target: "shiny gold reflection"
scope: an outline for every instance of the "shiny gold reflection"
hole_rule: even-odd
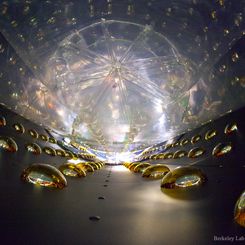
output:
[[[64,150],[60,149],[56,149],[55,152],[56,150],[56,155],[58,156],[65,157],[66,155]]]
[[[0,119],[0,127],[5,126],[6,126],[6,121],[5,117],[1,116]]]
[[[190,158],[196,158],[204,154],[205,152],[206,151],[202,148],[196,147],[198,148],[194,148],[189,151],[188,156]]]
[[[178,167],[164,176],[161,182],[161,188],[170,189],[188,188],[194,186],[198,186],[202,184],[206,181],[206,177],[202,171],[196,168],[190,167]]]
[[[131,163],[129,162],[125,162],[123,165],[127,168],[128,168]]]
[[[179,146],[180,143],[178,141],[174,143],[173,142],[172,146],[175,147]]]
[[[211,139],[217,135],[217,131],[215,130],[210,130],[206,132],[205,136],[205,140],[210,140]]]
[[[130,166],[133,164],[135,164],[135,162],[130,162],[132,163],[127,164],[127,168],[130,169]]]
[[[134,171],[136,173],[142,173],[144,170],[146,168],[152,165],[148,163],[139,163],[139,164],[135,166]]]
[[[232,150],[232,143],[230,142],[226,143],[219,143],[218,146],[217,144],[213,150],[212,155],[216,157],[220,157],[228,153]]]
[[[74,154],[70,151],[66,150],[68,151],[65,151],[65,157],[70,158],[70,159],[74,157]]]
[[[160,153],[154,156],[156,157],[153,159],[157,160],[160,159],[164,159],[165,155],[164,153]]]
[[[171,170],[166,166],[162,164],[155,164],[157,165],[153,165],[146,168],[144,170],[142,173],[142,177],[150,178],[153,179],[157,179],[161,178],[167,173]]]
[[[40,133],[39,138],[44,141],[48,141],[48,136],[41,134]]]
[[[93,170],[98,170],[100,168],[93,162],[89,162],[89,164],[95,169]]]
[[[33,165],[27,168],[22,172],[21,177],[22,180],[33,184],[48,187],[53,187],[61,189],[67,186],[67,182],[65,178],[61,172],[53,166],[45,164],[33,164]]]
[[[99,163],[95,162],[92,163],[94,164],[98,167],[96,168],[99,169],[101,168],[101,165]]]
[[[166,144],[165,146],[165,150],[166,150],[172,147],[172,144]]]
[[[23,134],[25,131],[25,129],[23,125],[19,123],[15,123],[14,125],[13,123],[13,127],[16,131],[17,132],[21,134]]]
[[[3,136],[0,136],[0,149],[2,149],[9,152],[17,152],[18,148],[17,144],[16,143],[12,138]]]
[[[178,150],[180,151],[176,151],[173,156],[174,159],[181,158],[187,156],[187,152],[182,150]]]
[[[58,141],[54,138],[49,138],[48,141],[53,144],[56,144],[57,142]]]
[[[201,140],[201,136],[200,135],[196,135],[191,138],[191,143],[194,144]]]
[[[166,152],[164,156],[164,159],[172,159],[174,154],[171,152]]]
[[[86,175],[86,171],[81,168],[77,167],[75,164],[67,163],[62,165],[59,168],[59,169],[65,176],[76,177],[85,177]]]
[[[31,144],[28,144],[24,147],[28,150],[26,151],[33,153],[34,155],[38,155],[42,153],[42,150],[38,144],[34,143],[29,143]]]
[[[135,167],[140,163],[137,162],[132,163],[129,167],[129,170],[133,171],[134,170],[134,166]]]
[[[180,145],[183,146],[189,143],[189,140],[187,139],[183,139],[182,141],[181,139]]]
[[[53,148],[49,147],[44,147],[43,149],[43,153],[44,152],[48,155],[52,156],[56,156],[56,152]]]
[[[31,129],[29,130],[28,131],[29,135],[34,138],[38,138],[39,135],[38,134],[36,131],[37,130]]]
[[[83,162],[76,164],[77,167],[82,169],[86,171],[87,172],[94,172],[94,169],[92,165],[89,165],[91,164],[86,162]]]
[[[229,123],[231,124],[227,124],[225,128],[224,133],[227,135],[229,135],[237,131],[238,129],[237,124],[235,123]]]
[[[240,225],[244,227],[245,227],[245,191],[244,191],[237,201],[235,206],[234,215],[234,220]]]

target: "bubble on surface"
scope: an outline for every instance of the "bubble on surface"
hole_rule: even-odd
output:
[[[34,164],[24,170],[21,175],[21,179],[24,181],[31,183],[35,185],[47,187],[52,187],[62,189],[67,186],[67,182],[64,176],[58,169],[53,166],[46,164]]]

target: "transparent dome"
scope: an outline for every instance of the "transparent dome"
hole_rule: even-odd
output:
[[[244,6],[243,1],[209,1],[203,0],[181,1],[147,1],[143,0],[131,1],[126,4],[119,1],[108,1],[100,4],[96,1],[60,1],[33,1],[3,1],[0,5],[0,51],[1,103],[27,118],[77,142],[83,142],[92,147],[110,152],[112,161],[117,161],[121,156],[112,154],[116,152],[125,152],[141,145],[147,146],[165,141],[178,134],[183,133],[201,124],[219,117],[223,114],[239,108],[245,105],[244,88],[244,48]]]

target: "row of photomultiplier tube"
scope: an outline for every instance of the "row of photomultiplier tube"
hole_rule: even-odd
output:
[[[193,136],[190,140],[186,138],[183,138],[182,140],[174,142],[175,143],[167,143],[164,145],[156,147],[152,147],[143,151],[142,153],[138,155],[136,160],[140,161],[145,160],[152,159],[150,160],[166,159],[170,159],[172,158],[177,159],[182,157],[187,156],[190,158],[194,158],[202,155],[206,152],[203,148],[197,147],[189,151],[189,153],[183,150],[179,150],[175,152],[168,151],[172,148],[179,146],[185,146],[190,142],[194,145],[202,139],[202,136],[199,134]],[[234,122],[232,123],[227,124],[224,130],[225,135],[229,135],[233,134],[238,131],[238,128],[237,123]],[[218,134],[217,130],[213,129],[211,129],[206,132],[204,136],[205,140],[208,141],[214,138]],[[219,148],[223,148],[221,147],[227,144],[226,151],[230,151],[231,149],[231,144],[230,142],[226,142],[218,147],[214,150],[213,155],[216,155],[217,151],[215,151]],[[165,152],[163,153],[162,151],[164,147]]]
[[[205,173],[201,170],[197,168],[190,166],[178,167],[172,170],[169,169],[166,165],[162,164],[152,164],[144,162],[142,163],[136,162],[131,163],[124,163],[124,166],[130,170],[135,173],[140,173],[144,178],[155,179],[161,179],[161,189],[164,193],[174,196],[179,195],[180,199],[189,195],[193,198],[196,194],[200,195],[199,188],[207,181],[207,177]],[[245,190],[236,202],[234,212],[234,220],[241,226],[245,227]]]

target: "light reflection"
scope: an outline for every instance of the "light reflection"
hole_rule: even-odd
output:
[[[126,168],[122,165],[115,165],[117,166],[112,166],[112,171],[119,172],[128,172],[128,169]]]
[[[165,141],[170,137],[193,128],[231,109],[234,110],[244,104],[243,88],[245,79],[240,74],[239,68],[244,59],[239,43],[244,33],[243,27],[244,15],[242,11],[234,12],[234,9],[243,9],[242,1],[228,3],[224,0],[211,3],[201,1],[209,17],[207,23],[201,10],[196,7],[197,1],[188,1],[184,10],[180,2],[170,1],[168,7],[164,1],[159,1],[159,9],[164,9],[154,16],[149,12],[139,13],[132,2],[128,3],[124,12],[126,20],[131,16],[135,17],[127,21],[107,20],[105,17],[115,12],[117,7],[109,1],[105,9],[97,8],[93,1],[89,1],[88,14],[91,17],[97,16],[98,22],[88,21],[89,25],[82,25],[82,19],[73,12],[71,18],[65,8],[57,10],[56,4],[50,0],[38,3],[32,2],[23,8],[18,8],[19,1],[5,1],[1,10],[1,25],[11,45],[2,38],[0,42],[0,55],[6,55],[6,68],[0,73],[1,81],[1,91],[8,91],[0,97],[9,106],[16,105],[13,110],[37,122],[70,136],[84,140],[111,152],[120,152],[124,147],[128,149],[136,143],[142,144],[146,141],[148,145]],[[159,33],[155,31],[155,21],[162,19],[162,15],[175,21],[161,21],[158,26]],[[141,25],[131,22],[137,19],[140,13],[148,25]],[[222,16],[232,21],[222,23],[217,5],[222,9]],[[48,4],[50,11],[42,13],[43,4]],[[74,3],[74,9],[82,9],[82,3]],[[21,18],[36,10],[35,14],[29,18]],[[30,35],[30,28],[37,30],[34,35]],[[18,79],[13,79],[11,74],[19,74]],[[146,3],[154,8],[154,1]],[[192,28],[199,24],[206,23],[198,28]],[[91,130],[91,125],[95,125],[96,130]],[[137,132],[132,132],[131,128],[137,128]],[[175,34],[168,30],[178,30]],[[198,77],[199,69],[202,71]],[[59,13],[59,17],[53,13]],[[105,19],[100,21],[101,16]],[[53,31],[49,31],[52,26]]]

